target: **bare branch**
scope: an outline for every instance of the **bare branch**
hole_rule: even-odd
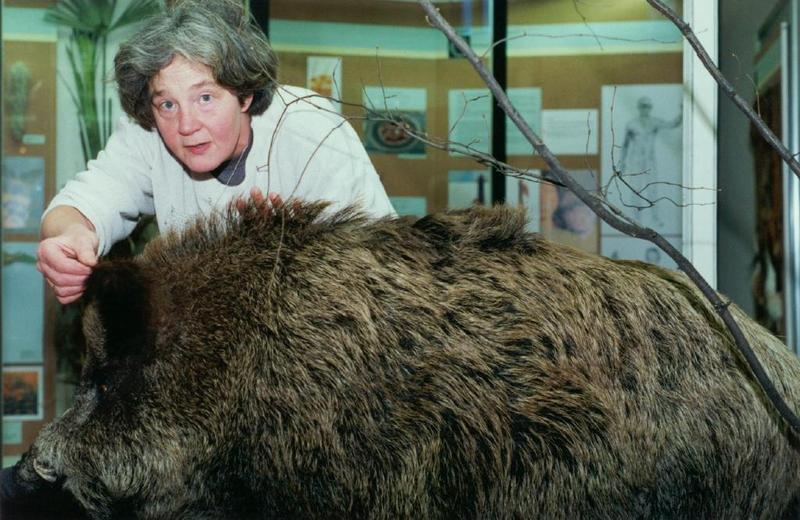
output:
[[[744,73],[742,71],[742,65],[741,61],[736,53],[731,53],[731,55],[736,62],[739,70],[739,74],[736,77],[737,84],[740,77],[745,77],[749,82],[752,85],[754,98],[756,106],[755,111],[759,118],[762,118],[761,103],[760,98],[761,98],[758,86],[753,78],[750,74]]]
[[[573,0],[573,6],[575,11],[582,20],[584,24],[590,32],[596,41],[600,49],[603,50],[603,46],[602,43],[593,29],[589,23],[585,15],[581,11],[579,7],[579,0]]]
[[[800,178],[800,163],[761,119],[742,96],[738,94],[734,88],[721,72],[698,39],[692,28],[669,7],[660,0],[646,0],[650,5],[670,20],[681,32],[694,50],[697,56],[722,90],[745,115],[751,122],[762,136],[773,148],[794,173]]]
[[[710,302],[730,332],[734,341],[769,400],[796,435],[800,435],[800,421],[778,392],[724,302],[686,257],[663,237],[652,229],[640,226],[624,216],[621,211],[602,199],[586,191],[561,165],[556,157],[526,123],[495,79],[472,50],[442,16],[430,0],[418,0],[425,12],[430,23],[441,31],[467,59],[489,88],[499,105],[549,166],[552,174],[609,225],[630,236],[649,240],[671,257]],[[673,21],[685,35],[689,33],[699,47],[699,43],[690,28],[659,0],[647,0],[661,12],[667,11],[674,16]],[[708,58],[708,63],[716,72],[715,77],[721,75],[700,45],[701,52]],[[748,104],[742,103],[743,109],[749,110]],[[793,160],[787,150],[786,160]],[[782,146],[775,138],[775,144]],[[760,125],[769,130],[761,121]]]
[[[601,41],[605,40],[610,41],[632,43],[652,43],[666,45],[679,43],[680,40],[660,40],[656,38],[629,38],[595,33],[592,29],[591,34],[585,33],[549,34],[534,32],[523,31],[492,42],[480,56],[481,59],[486,59],[498,45],[509,42],[526,38],[541,38],[553,40],[576,38],[586,38],[590,37],[596,39],[601,50],[605,49],[602,45]]]

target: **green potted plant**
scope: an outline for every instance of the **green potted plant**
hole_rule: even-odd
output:
[[[61,0],[46,12],[44,20],[70,29],[71,33],[67,45],[67,55],[74,86],[67,87],[78,112],[81,143],[85,161],[93,159],[106,143],[112,127],[111,100],[107,92],[107,49],[109,36],[117,30],[141,21],[161,7],[158,0],[132,0],[117,14],[117,0]]]

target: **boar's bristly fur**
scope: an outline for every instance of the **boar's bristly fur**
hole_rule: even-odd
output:
[[[254,204],[224,217],[201,220],[190,230],[157,238],[135,262],[101,264],[88,287],[84,323],[88,354],[85,374],[72,410],[44,430],[23,463],[50,467],[94,517],[181,518],[782,518],[796,514],[800,492],[800,457],[797,444],[768,405],[739,358],[731,339],[712,309],[682,275],[637,262],[614,261],[550,243],[526,231],[523,213],[507,208],[476,208],[413,219],[368,220],[352,209],[326,216],[323,204],[289,203],[272,208]],[[759,358],[794,411],[800,407],[800,362],[776,339],[733,307]]]

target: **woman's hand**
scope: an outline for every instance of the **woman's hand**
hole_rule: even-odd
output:
[[[86,281],[97,261],[98,237],[94,231],[82,223],[73,223],[63,228],[60,234],[43,239],[39,244],[37,258],[37,268],[44,276],[47,282],[53,289],[59,302],[63,304],[68,304],[78,299],[84,292]]]
[[[265,202],[268,200],[271,206],[275,206],[283,204],[281,197],[276,192],[269,192],[267,199],[259,187],[252,187],[249,193],[251,202],[260,208],[264,207]],[[244,197],[240,197],[235,200],[236,209],[241,213],[245,212],[248,202]]]

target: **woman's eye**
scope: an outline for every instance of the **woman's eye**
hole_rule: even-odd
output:
[[[200,97],[200,102],[204,104],[210,103],[212,99],[212,96],[209,94],[202,94]]]
[[[159,104],[159,108],[163,111],[171,111],[174,109],[175,105],[173,102],[169,101],[164,101]]]

